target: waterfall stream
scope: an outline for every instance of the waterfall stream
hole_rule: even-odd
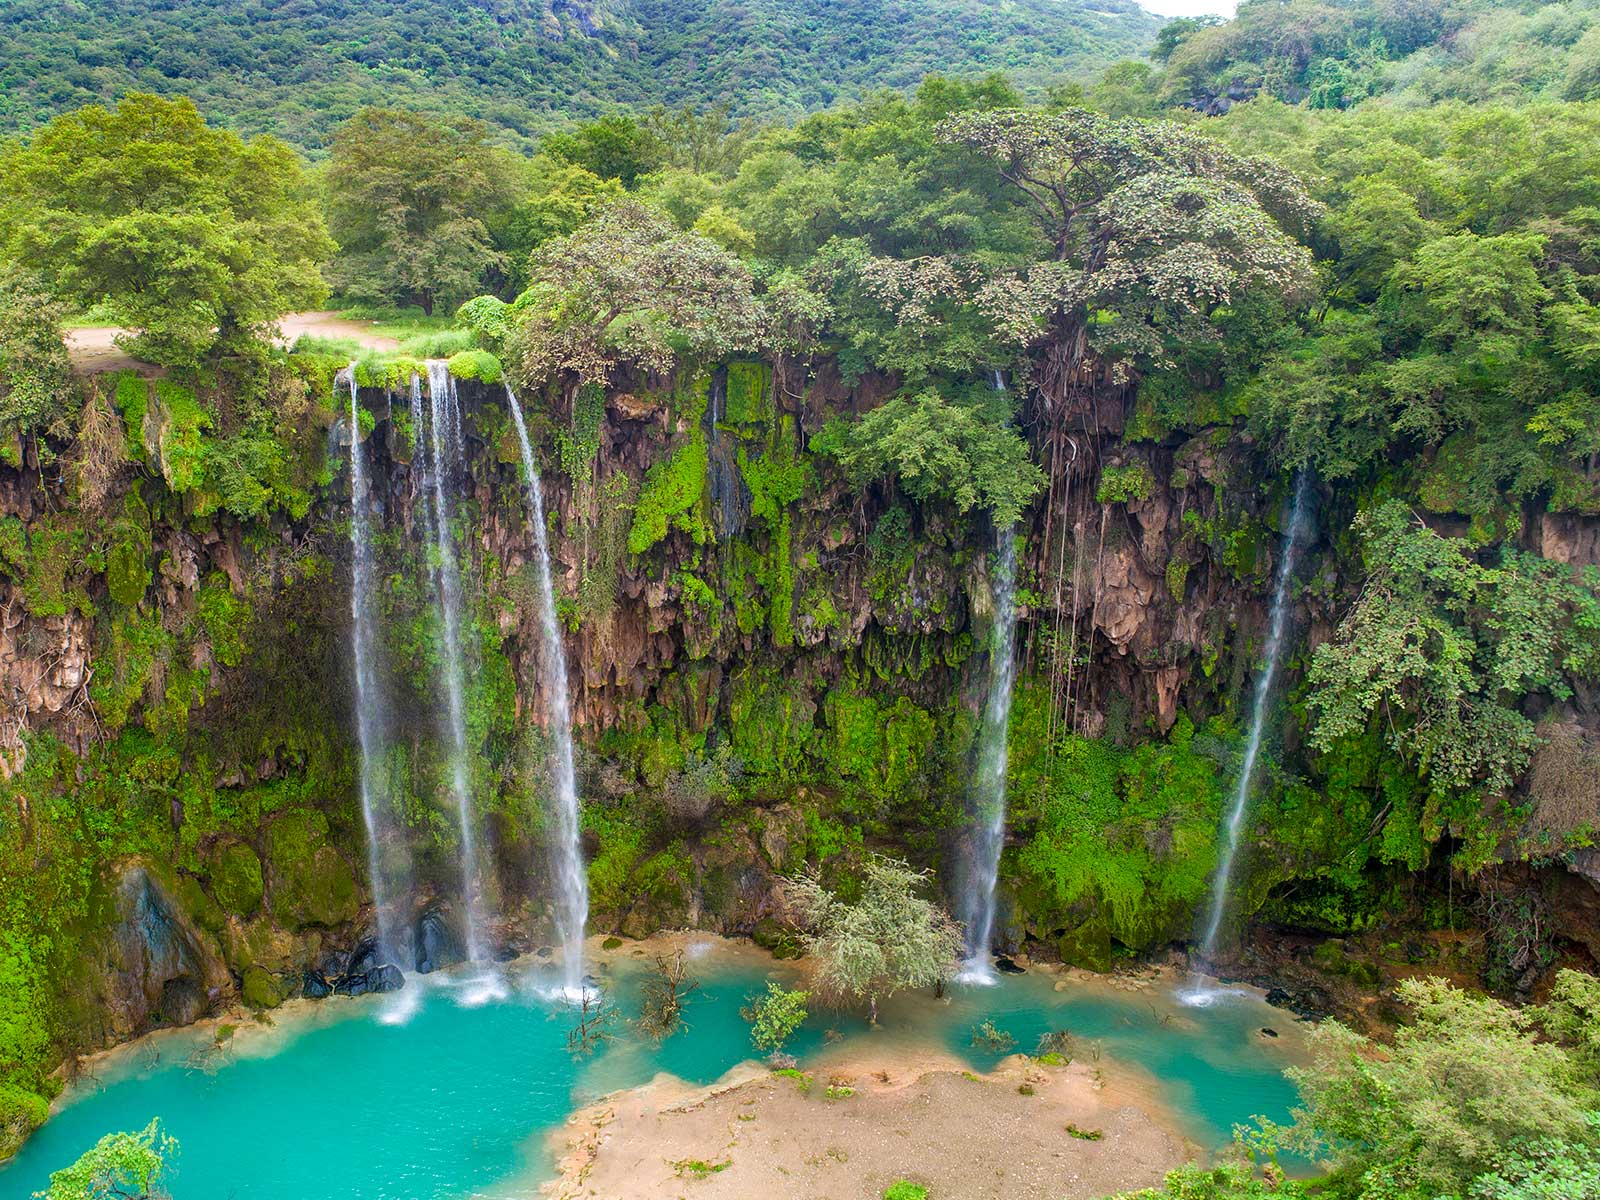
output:
[[[549,849],[557,888],[556,907],[557,931],[562,946],[563,992],[572,999],[583,995],[583,941],[588,909],[587,883],[580,841],[580,815],[574,765],[566,657],[556,612],[541,484],[520,404],[508,384],[506,392],[522,455],[530,521],[537,549],[549,730],[555,745],[555,773],[554,780],[556,836]]]
[[[471,963],[483,963],[487,958],[482,941],[483,922],[481,888],[472,806],[465,710],[465,668],[461,642],[462,608],[460,575],[454,547],[453,508],[447,486],[447,475],[459,473],[463,452],[459,409],[453,380],[443,360],[427,361],[429,401],[427,414],[423,414],[419,383],[414,378],[412,390],[412,418],[417,440],[415,460],[428,485],[425,505],[427,531],[433,540],[435,553],[430,556],[430,573],[438,601],[442,641],[441,675],[447,702],[451,786],[459,824],[462,903],[466,956]],[[423,453],[422,432],[428,430],[428,451]]]
[[[1015,529],[1008,527],[996,530],[995,569],[993,580],[994,618],[990,648],[990,681],[979,743],[972,801],[973,816],[971,858],[967,868],[960,915],[966,930],[966,956],[960,978],[968,982],[993,982],[990,949],[995,919],[995,893],[1001,849],[1003,845],[1006,804],[1007,734],[1015,673],[1013,646],[1015,627]]]
[[[388,875],[393,873],[400,896],[410,894],[409,861],[403,858],[403,847],[393,847],[394,863],[386,873],[383,852],[392,844],[378,811],[379,773],[382,751],[379,718],[384,708],[379,682],[374,670],[372,591],[372,551],[370,535],[370,495],[360,423],[355,363],[348,367],[351,436],[352,644],[358,741],[360,756],[359,793],[367,840],[369,874],[382,960],[399,962],[403,943],[396,935]]]
[[[1256,679],[1246,749],[1224,827],[1225,840],[1214,882],[1200,944],[1201,957],[1208,960],[1214,953],[1224,915],[1251,787],[1263,737],[1263,727],[1281,655],[1287,621],[1288,595],[1297,549],[1307,519],[1308,475],[1304,470],[1296,477],[1290,516],[1276,573],[1263,666]]]

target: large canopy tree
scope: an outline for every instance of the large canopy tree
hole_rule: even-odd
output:
[[[441,122],[414,112],[367,108],[338,129],[325,179],[329,225],[341,248],[329,272],[334,285],[351,297],[387,303],[417,303],[429,314],[439,300],[458,302],[476,292],[489,269],[503,266],[503,257],[494,246],[485,215],[509,205],[516,189],[514,175],[505,159],[487,143],[487,125],[466,117]]]
[[[138,331],[136,351],[152,361],[176,366],[246,345],[286,310],[318,304],[327,294],[318,266],[334,249],[314,204],[307,200],[299,161],[286,145],[265,135],[246,143],[231,132],[209,127],[191,102],[132,93],[111,110],[95,105],[58,118],[0,157],[0,233],[6,255],[51,280],[57,293],[70,304],[104,304],[115,320]]]
[[[961,114],[942,125],[940,137],[983,153],[1025,198],[1052,251],[1051,256],[994,273],[977,298],[982,309],[1017,342],[1044,350],[1039,385],[1047,407],[1056,407],[1085,375],[1122,380],[1138,369],[1167,364],[1178,346],[1214,335],[1213,315],[1252,288],[1290,295],[1310,290],[1311,254],[1296,240],[1318,210],[1292,175],[1262,160],[1239,156],[1195,132],[1167,124],[1070,109],[1059,113],[1007,110]]]

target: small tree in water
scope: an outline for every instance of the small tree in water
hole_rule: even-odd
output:
[[[766,995],[751,997],[741,1011],[741,1016],[752,1025],[751,1040],[757,1048],[776,1055],[808,1016],[805,1006],[809,998],[809,992],[802,989],[790,989],[769,980]]]
[[[698,982],[688,980],[683,951],[678,949],[672,957],[658,955],[655,960],[655,970],[642,987],[641,1010],[638,1025],[642,1031],[658,1040],[663,1039],[674,1033],[682,1022],[682,1013],[687,996],[698,988]]]
[[[158,1120],[154,1120],[139,1133],[109,1133],[71,1166],[52,1173],[48,1190],[34,1195],[44,1200],[155,1200],[169,1195],[158,1181],[168,1160],[178,1149],[176,1141],[162,1132]]]
[[[867,1002],[875,1024],[878,1001],[900,990],[934,985],[951,973],[963,943],[958,925],[941,907],[917,894],[927,875],[899,860],[874,854],[865,864],[859,899],[847,902],[825,888],[814,873],[783,882],[782,895],[802,930],[807,951],[818,961],[818,984],[823,991],[840,998]]]

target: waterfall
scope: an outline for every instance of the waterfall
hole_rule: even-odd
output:
[[[563,992],[575,999],[583,995],[583,942],[588,910],[587,883],[580,842],[580,815],[574,767],[566,658],[556,613],[540,476],[536,467],[521,407],[509,384],[505,390],[522,453],[530,522],[537,547],[546,690],[550,732],[555,742],[556,837],[549,850],[558,891],[556,907],[557,926],[563,954]]]
[[[1221,926],[1256,764],[1259,756],[1267,708],[1279,663],[1287,620],[1288,594],[1297,548],[1307,516],[1308,473],[1302,470],[1296,477],[1289,520],[1276,573],[1264,664],[1255,681],[1251,721],[1246,748],[1224,827],[1225,839],[1221,858],[1213,883],[1208,913],[1200,946],[1201,957],[1208,959],[1213,955]]]
[[[995,917],[995,890],[1004,835],[1006,803],[1007,735],[1015,671],[1013,647],[1015,624],[1015,529],[996,529],[995,572],[993,581],[994,621],[991,633],[989,689],[980,737],[974,785],[972,846],[961,903],[961,917],[966,930],[966,956],[961,978],[969,982],[993,982],[990,949]]]
[[[379,683],[374,671],[372,595],[373,557],[370,536],[370,495],[361,436],[355,363],[348,367],[351,436],[352,654],[355,680],[357,729],[360,758],[359,795],[367,839],[369,875],[382,961],[398,961],[402,947],[401,938],[397,938],[383,861],[384,833],[377,808],[378,766],[382,756],[378,722],[383,706]],[[399,870],[398,889],[402,897],[409,892],[409,861],[403,861]]]
[[[446,474],[459,470],[463,454],[459,409],[453,380],[443,360],[427,361],[429,408],[423,413],[419,381],[413,376],[411,402],[416,441],[415,462],[427,485],[424,506],[426,529],[435,545],[429,558],[431,579],[438,602],[443,645],[441,673],[447,704],[451,785],[459,822],[461,883],[466,956],[471,963],[483,963],[481,885],[472,808],[464,694],[464,661],[461,645],[462,606],[460,578],[453,540],[453,508],[446,486]],[[426,426],[429,446],[424,454],[422,434]]]

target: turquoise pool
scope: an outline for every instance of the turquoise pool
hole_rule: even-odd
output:
[[[573,1011],[514,985],[506,997],[470,1006],[465,988],[414,980],[399,996],[296,1005],[271,1030],[244,1029],[219,1053],[211,1029],[165,1033],[116,1053],[0,1173],[0,1198],[26,1198],[109,1130],[137,1130],[157,1116],[182,1147],[167,1180],[176,1200],[276,1200],[290,1196],[345,1200],[423,1200],[529,1192],[550,1167],[544,1140],[574,1109],[605,1093],[667,1072],[694,1083],[710,1082],[750,1055],[747,1029],[737,1010],[778,966],[714,947],[690,963],[699,987],[689,998],[685,1026],[658,1045],[629,1034],[624,1018],[634,1010],[642,965],[624,957],[610,973],[608,989],[618,1002],[614,1037],[591,1056],[574,1058],[566,1046]],[[1127,993],[1077,984],[1055,991],[1052,976],[1006,976],[994,987],[956,989],[944,1002],[918,996],[886,1007],[877,1031],[857,1019],[814,1016],[790,1047],[804,1062],[866,1037],[943,1046],[981,1071],[1002,1055],[972,1046],[972,1027],[986,1017],[1028,1051],[1050,1029],[1070,1029],[1078,1058],[1093,1055],[1146,1072],[1189,1136],[1203,1145],[1221,1145],[1232,1125],[1258,1113],[1284,1119],[1295,1095],[1281,1073],[1295,1043],[1287,1016],[1244,994],[1203,1009],[1183,1009],[1161,990]],[[1259,1034],[1264,1023],[1286,1032],[1276,1043]]]

